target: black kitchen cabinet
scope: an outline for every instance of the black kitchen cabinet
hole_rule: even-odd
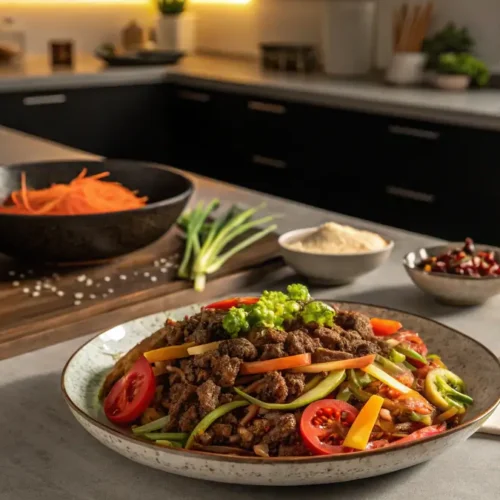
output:
[[[108,157],[159,161],[160,159],[168,160],[169,147],[168,114],[168,90],[166,86],[158,84],[76,89],[64,89],[41,92],[4,94],[0,96],[0,124],[6,126],[96,154]]]

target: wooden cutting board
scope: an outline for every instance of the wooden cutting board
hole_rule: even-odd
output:
[[[34,268],[27,264],[0,257],[0,360],[9,357],[83,335],[104,330],[108,328],[145,315],[205,300],[215,296],[228,295],[239,288],[260,280],[267,274],[283,265],[279,252],[276,235],[271,234],[235,256],[226,263],[220,271],[208,280],[206,290],[202,293],[194,291],[191,282],[176,279],[176,272],[182,256],[184,244],[178,229],[174,228],[163,238],[154,244],[137,252],[104,264],[74,268]]]

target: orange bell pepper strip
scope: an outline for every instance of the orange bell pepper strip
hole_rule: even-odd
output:
[[[370,322],[374,333],[377,336],[386,336],[394,334],[398,332],[403,326],[400,322],[393,320],[384,319],[378,318],[371,318]]]
[[[188,349],[196,344],[193,342],[180,345],[161,348],[145,352],[144,357],[151,363],[176,359],[184,358],[189,356]]]
[[[368,444],[370,436],[378,418],[381,409],[384,403],[384,398],[373,394],[360,411],[349,430],[343,444],[344,447],[352,448],[358,450],[364,450]]]

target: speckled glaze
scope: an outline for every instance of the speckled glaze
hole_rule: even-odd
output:
[[[473,306],[482,304],[500,293],[500,277],[495,276],[478,278],[467,276],[460,276],[441,273],[429,273],[422,270],[417,265],[426,258],[441,255],[451,249],[463,247],[463,242],[456,242],[443,245],[419,249],[406,255],[403,260],[403,264],[408,274],[417,287],[436,298],[440,302],[450,305],[459,306]],[[500,260],[500,248],[475,244],[477,251],[495,251],[496,260]]]
[[[184,208],[192,192],[192,184],[186,177],[165,167],[148,163],[120,160],[98,161],[62,161],[22,164],[0,167],[0,204],[6,199],[12,191],[20,189],[20,172],[26,172],[28,187],[36,189],[45,188],[54,183],[68,183],[86,167],[90,176],[107,170],[111,173],[109,180],[119,182],[130,189],[139,191],[140,195],[148,197],[148,205],[139,209],[99,214],[60,216],[43,216],[0,214],[0,234],[10,236],[0,238],[0,251],[13,257],[50,263],[75,263],[110,259],[142,248],[159,239],[170,229]]]
[[[221,482],[258,485],[300,485],[342,482],[384,474],[427,461],[466,439],[478,429],[500,403],[500,363],[493,354],[475,340],[434,321],[406,313],[379,307],[350,303],[338,303],[342,308],[360,311],[369,315],[400,320],[407,328],[419,331],[432,352],[442,353],[448,366],[463,377],[475,402],[467,414],[463,424],[438,436],[393,448],[328,457],[278,458],[270,459],[222,456],[198,452],[172,450],[141,441],[109,423],[103,415],[97,395],[104,376],[118,356],[163,325],[166,318],[180,319],[199,310],[197,305],[146,317],[114,328],[96,337],[77,351],[68,362],[62,374],[62,387],[64,396],[77,421],[93,436],[106,446],[136,462],[174,474]]]

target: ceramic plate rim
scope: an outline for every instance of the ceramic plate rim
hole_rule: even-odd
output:
[[[65,388],[65,376],[71,362],[78,353],[97,338],[105,332],[100,332],[76,349],[65,364],[61,374],[61,390],[64,398],[70,409],[93,425],[120,438],[162,453],[180,455],[186,458],[193,458],[200,457],[212,461],[235,462],[241,464],[247,463],[254,464],[285,464],[294,463],[307,464],[330,461],[334,462],[339,461],[352,460],[360,458],[379,455],[390,452],[409,448],[434,441],[466,429],[481,420],[491,415],[500,404],[500,393],[492,405],[474,418],[442,433],[415,441],[380,449],[335,455],[296,457],[273,457],[267,458],[232,455],[217,454],[194,450],[173,450],[140,440],[124,432],[119,431],[112,427],[104,424],[91,416],[81,409],[72,401]],[[334,304],[340,302],[344,304],[382,308],[390,311],[409,315],[432,322],[474,342],[485,351],[487,355],[491,356],[496,363],[500,374],[500,359],[486,346],[477,340],[453,328],[433,319],[414,313],[384,306],[358,302],[320,298],[320,300]],[[140,317],[125,323],[140,320]],[[182,308],[179,307],[171,311]]]

